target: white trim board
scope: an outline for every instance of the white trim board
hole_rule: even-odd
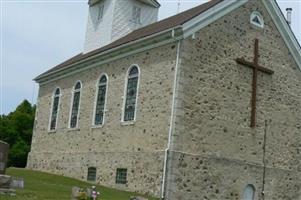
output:
[[[121,45],[104,51],[75,62],[61,69],[58,69],[54,71],[48,72],[46,75],[42,74],[33,79],[38,83],[45,82],[40,80],[55,74],[55,78],[59,76],[57,74],[69,69],[70,68],[83,64],[94,59],[96,59],[102,56],[105,56],[110,57],[110,61],[107,61],[110,62],[118,59],[113,55],[117,53],[119,57],[123,54],[123,57],[135,54],[136,53],[154,48],[161,46],[164,44],[170,43],[169,39],[173,41],[177,40],[173,37],[171,33],[174,29],[176,32],[181,32],[182,34],[182,28],[181,26],[177,26],[145,37],[140,39],[135,40],[131,42],[127,43]],[[143,46],[142,51],[141,48],[134,45]],[[102,59],[100,60],[106,61],[109,59],[107,58],[106,59]]]
[[[301,48],[295,36],[287,22],[285,18],[276,1],[274,0],[262,0],[262,1],[276,26],[281,35],[285,42],[289,50],[300,69],[301,71]]]
[[[248,0],[227,0],[220,3],[219,3],[214,6],[206,11],[195,17],[183,24],[184,39],[190,36],[194,33],[200,30],[210,24],[214,22],[224,16],[248,2]]]

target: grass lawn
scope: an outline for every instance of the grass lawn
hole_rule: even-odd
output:
[[[7,170],[7,174],[16,177],[20,177],[24,178],[24,189],[17,190],[17,197],[0,196],[0,200],[71,200],[71,190],[72,186],[76,186],[86,188],[92,186],[89,183],[65,177],[51,174],[23,169],[10,168]],[[97,191],[101,191],[101,198],[98,200],[129,200],[130,196],[137,195],[137,194],[112,189],[101,186],[97,186]],[[153,198],[149,198],[149,200],[158,200]]]

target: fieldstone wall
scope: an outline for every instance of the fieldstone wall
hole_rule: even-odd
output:
[[[40,86],[37,108],[36,120],[33,137],[31,150],[28,161],[28,168],[46,171],[86,180],[88,167],[97,167],[97,183],[127,190],[149,193],[152,195],[159,196],[161,184],[164,156],[164,150],[166,149],[171,111],[171,105],[176,54],[176,44],[171,44],[162,47],[117,60],[107,64]],[[121,118],[127,69],[133,64],[137,64],[140,68],[140,77],[136,121],[132,124],[121,124]],[[93,127],[92,123],[97,81],[102,73],[106,73],[109,77],[105,121],[103,127]],[[78,79],[82,82],[79,122],[79,129],[68,129],[69,116],[72,93],[72,88]],[[62,92],[58,118],[57,132],[48,132],[49,120],[51,105],[51,97],[56,87],[60,87]],[[124,186],[115,185],[116,168],[128,168],[128,184]]]
[[[196,33],[196,39],[188,38],[182,42],[179,84],[178,88],[176,117],[173,135],[173,151],[171,155],[168,183],[167,200],[229,199],[242,199],[244,189],[248,183],[255,186],[255,199],[263,199],[262,191],[264,186],[265,200],[278,199],[301,199],[300,192],[301,182],[300,178],[301,116],[301,73],[289,52],[276,27],[260,0],[253,0]],[[252,72],[250,68],[237,64],[235,59],[243,57],[252,63],[254,55],[254,39],[259,38],[259,64],[276,72],[272,76],[259,72],[258,77],[257,106],[257,124],[256,128],[250,128]],[[250,15],[255,9],[263,15],[265,22],[264,29],[254,28],[250,23]]]
[[[83,180],[87,180],[88,168],[92,166],[97,168],[96,182],[103,185],[122,190],[133,191],[158,196],[160,195],[163,168],[164,152],[84,152],[72,153],[62,153],[58,157],[58,153],[36,153],[30,158],[31,162],[30,168],[48,172],[51,173],[70,177]],[[116,168],[127,168],[127,184],[115,184],[116,176]]]

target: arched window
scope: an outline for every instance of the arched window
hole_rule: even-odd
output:
[[[106,102],[107,86],[107,82],[108,80],[106,75],[102,75],[99,80],[97,87],[97,94],[95,110],[94,123],[94,125],[101,125],[104,123],[105,109]]]
[[[52,107],[51,112],[50,123],[49,130],[52,131],[56,129],[57,125],[57,121],[59,108],[60,96],[61,95],[60,90],[58,87],[54,92],[52,98]]]
[[[90,181],[94,181],[92,182],[96,181],[96,177],[97,169],[94,167],[89,167],[88,169],[87,180]]]
[[[72,128],[76,128],[78,125],[78,119],[80,103],[81,83],[79,80],[75,85],[73,89],[72,106],[70,116],[70,122],[69,127]]]
[[[255,192],[255,187],[253,185],[249,184],[245,187],[243,197],[243,200],[254,200]]]
[[[135,116],[137,99],[138,84],[139,74],[139,70],[137,66],[134,66],[130,68],[128,73],[127,76],[127,82],[125,94],[125,98],[123,114],[123,120],[124,122],[129,121],[133,121],[135,120]]]
[[[264,21],[262,15],[257,11],[255,11],[251,13],[250,19],[250,23],[253,25],[255,25],[255,26],[260,28],[264,28]]]

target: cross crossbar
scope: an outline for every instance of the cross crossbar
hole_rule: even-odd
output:
[[[244,58],[237,58],[236,61],[238,63],[245,66],[249,67],[253,69],[257,67],[258,71],[260,71],[267,74],[271,75],[274,74],[274,71],[271,70],[267,68],[259,66],[255,66],[254,63],[246,61]]]

